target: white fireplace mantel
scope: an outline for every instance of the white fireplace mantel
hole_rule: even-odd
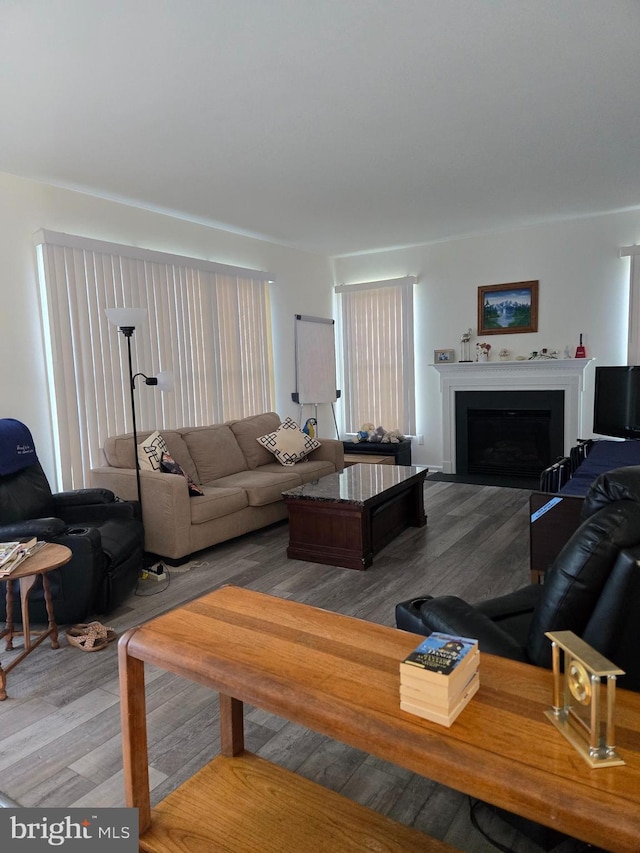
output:
[[[481,362],[437,363],[432,366],[440,373],[443,419],[443,473],[456,473],[456,391],[506,390],[564,390],[564,451],[567,456],[571,447],[582,434],[582,400],[584,371],[594,359],[540,359],[535,360],[500,362]]]

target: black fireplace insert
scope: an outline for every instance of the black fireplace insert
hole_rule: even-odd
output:
[[[456,392],[456,474],[490,474],[504,476],[537,476],[564,453],[564,391],[530,390],[503,391],[489,390]]]

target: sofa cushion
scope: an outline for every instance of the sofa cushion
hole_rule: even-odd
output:
[[[200,524],[231,515],[244,509],[248,506],[248,499],[245,491],[239,487],[225,488],[203,487],[204,496],[190,503],[191,524]]]
[[[312,451],[321,446],[319,441],[303,432],[291,418],[287,417],[285,421],[273,432],[257,438],[257,442],[271,452],[283,466],[291,466],[303,459]]]
[[[168,453],[163,453],[161,459],[161,470],[165,473],[180,475],[184,477],[187,483],[189,494],[191,496],[201,496],[204,494],[202,490],[183,469],[181,465],[174,460]]]
[[[279,473],[256,471],[247,471],[236,473],[220,479],[211,485],[215,487],[227,488],[234,487],[242,488],[246,493],[249,506],[262,506],[280,501],[282,501],[282,492],[302,484],[301,479],[292,468],[290,472],[280,469]]]
[[[269,450],[259,444],[256,440],[266,434],[276,431],[282,422],[277,413],[270,412],[228,422],[236,438],[250,469],[254,469],[261,465],[273,462],[273,457]]]
[[[286,471],[294,472],[301,482],[301,484],[307,483],[332,473],[335,473],[335,467],[331,462],[324,460],[313,461],[313,460],[306,459],[294,465],[296,467],[288,467],[284,469],[280,463],[273,461],[267,465],[262,466],[257,470],[262,473],[276,473]]]
[[[213,481],[233,473],[247,470],[247,463],[235,437],[229,426],[224,424],[182,430],[182,435],[187,446],[197,471],[196,481],[201,484],[209,484]]]
[[[169,452],[166,442],[162,435],[157,430],[149,436],[141,441],[138,446],[138,458],[140,469],[157,471],[161,471],[161,459],[163,454]]]

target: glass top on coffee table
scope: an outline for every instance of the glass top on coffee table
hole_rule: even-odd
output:
[[[404,466],[357,464],[346,468],[341,472],[327,475],[321,478],[283,492],[283,496],[312,501],[325,501],[363,504],[390,489],[418,477],[422,478],[428,471],[427,466]]]

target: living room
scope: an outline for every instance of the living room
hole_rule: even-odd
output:
[[[538,332],[491,336],[491,362],[502,347],[526,359],[532,351],[576,349],[581,334],[594,364],[626,364],[629,319],[630,259],[619,251],[640,242],[640,188],[636,152],[638,63],[630,48],[638,32],[637,4],[621,3],[618,10],[588,4],[593,22],[573,21],[557,2],[559,34],[550,26],[548,44],[526,53],[527,30],[523,27],[517,47],[525,52],[529,74],[556,57],[556,38],[567,39],[571,86],[553,93],[549,76],[540,91],[548,106],[539,113],[532,113],[538,97],[525,97],[527,117],[507,158],[502,143],[516,128],[503,120],[521,106],[522,89],[508,93],[506,112],[494,113],[491,98],[480,98],[480,83],[467,90],[468,101],[456,105],[468,108],[476,123],[465,130],[464,111],[453,116],[445,134],[433,141],[422,123],[414,133],[410,119],[416,115],[416,98],[409,98],[406,113],[393,115],[395,125],[414,138],[409,148],[426,174],[435,143],[452,144],[452,159],[441,180],[423,181],[419,169],[390,198],[386,181],[366,187],[376,174],[384,174],[390,154],[347,160],[349,165],[364,162],[359,184],[352,187],[358,206],[348,206],[346,195],[324,198],[310,157],[307,176],[292,171],[291,183],[305,184],[295,200],[314,215],[288,233],[270,223],[269,199],[273,218],[280,215],[281,198],[261,189],[255,204],[263,212],[261,222],[250,216],[251,198],[239,191],[233,216],[226,216],[219,198],[238,174],[223,181],[225,164],[203,158],[190,174],[184,174],[191,151],[148,167],[147,186],[163,185],[163,172],[175,169],[186,192],[201,181],[210,204],[206,217],[201,209],[181,211],[175,196],[129,197],[125,177],[128,145],[146,155],[171,145],[160,145],[158,135],[161,122],[152,122],[148,137],[138,124],[121,142],[123,161],[111,165],[111,179],[100,189],[98,176],[66,174],[61,163],[48,163],[47,145],[63,147],[65,136],[79,137],[79,150],[93,147],[100,157],[100,135],[85,134],[86,115],[52,109],[35,121],[29,116],[38,100],[33,93],[50,79],[49,97],[64,89],[91,61],[92,39],[74,55],[61,40],[59,54],[43,51],[48,36],[54,31],[34,26],[36,37],[29,39],[27,27],[30,4],[17,4],[2,38],[15,63],[9,78],[20,81],[17,44],[22,50],[33,89],[24,81],[24,105],[9,97],[2,112],[14,130],[12,155],[0,158],[0,286],[5,300],[1,320],[0,355],[5,366],[1,379],[5,415],[29,425],[53,489],[57,473],[33,234],[43,229],[271,272],[276,282],[271,287],[276,412],[298,420],[299,411],[290,394],[296,389],[294,315],[336,317],[335,286],[415,275],[416,437],[413,439],[412,462],[438,471],[443,465],[441,378],[432,366],[435,349],[452,349],[460,359],[460,334],[473,328],[476,336],[478,286],[535,280],[539,282]],[[458,584],[457,595],[511,590],[526,581],[526,503],[508,495],[490,499],[502,524],[521,537],[514,576],[506,580],[509,549],[496,528],[482,542],[500,554],[492,567],[487,556],[478,559],[475,575],[456,578],[454,554],[444,544],[449,534],[443,521],[437,531],[441,547],[432,538],[428,556],[448,555],[445,567]],[[409,532],[385,558],[385,571],[410,565],[401,584],[368,600],[367,584],[377,575],[331,580],[322,569],[326,597],[311,600],[327,607],[341,600],[346,584],[354,597],[351,610],[389,625],[393,616],[382,609],[401,595],[423,593],[420,560],[425,548]],[[276,563],[263,583],[257,565],[264,546],[268,561],[282,544],[277,532],[226,545],[220,552],[222,576],[304,600],[306,584],[318,577],[309,565],[296,577],[287,577]],[[110,692],[115,704],[115,676],[109,681],[101,655],[76,655],[76,676],[92,664],[101,701]],[[591,411],[593,406],[593,366],[585,371],[579,437],[591,437]],[[403,64],[430,52],[422,46],[426,28],[408,43],[404,27],[397,43]],[[458,519],[457,536],[468,536],[458,510],[443,488],[432,504],[447,507],[446,520]],[[401,215],[405,201],[422,196],[425,218],[411,225]],[[314,8],[310,54],[329,34],[320,29],[322,3],[303,4]],[[518,24],[505,9],[510,25],[486,44],[487,55],[500,46],[499,35],[507,42]],[[460,29],[461,51],[482,41],[482,29]],[[319,410],[319,436],[335,436],[331,411]],[[49,791],[33,799],[53,806],[52,779],[36,781]],[[286,166],[276,157],[259,163],[284,177]],[[337,237],[343,217],[358,220],[358,228]],[[109,60],[118,63],[122,46],[101,44]],[[345,3],[384,16],[384,4]],[[255,715],[256,740],[274,723]],[[547,125],[549,142],[542,132],[528,147],[526,132]],[[104,755],[116,740],[113,719],[104,738]],[[487,494],[464,492],[476,512]],[[495,76],[482,80],[483,87],[493,80],[496,94],[505,81],[492,66]],[[195,571],[189,589],[194,594],[207,588]],[[145,617],[161,607],[162,596],[147,600]],[[99,755],[95,755],[96,767],[82,768],[100,785]],[[432,591],[446,592],[441,576],[429,576]],[[593,144],[573,155],[578,134]],[[421,89],[422,63],[407,90]],[[345,139],[343,128],[329,126],[328,137]],[[477,535],[492,522],[473,516]],[[108,776],[114,791],[116,774],[111,753]],[[314,216],[322,196],[325,200],[324,220]],[[40,148],[34,153],[26,142],[40,135]],[[303,221],[301,209],[292,203],[290,217]],[[113,109],[118,127],[129,113]],[[276,4],[280,13],[293,14],[291,4]],[[483,195],[493,215],[481,217]],[[300,125],[299,149],[310,143]],[[222,78],[227,98],[234,75]],[[328,195],[347,182],[342,172]],[[598,27],[602,27],[602,54],[596,48]],[[360,23],[350,20],[352,37],[360,33]],[[459,219],[454,221],[449,202],[456,201]],[[262,186],[255,172],[244,181]],[[341,402],[335,404],[338,423],[342,426]],[[60,62],[70,76],[55,76]],[[374,211],[367,235],[365,213]],[[28,786],[22,777],[15,792],[23,792]],[[120,89],[106,100],[119,104]],[[236,220],[244,204],[248,219]],[[475,190],[467,201],[462,185]],[[332,113],[319,111],[328,126]],[[65,770],[65,784],[77,784]],[[65,702],[59,685],[55,701]],[[388,230],[379,238],[380,219]],[[25,156],[18,156],[22,133]],[[418,4],[402,4],[417,14]],[[37,51],[45,57],[41,66],[36,63]],[[346,38],[334,52],[347,50]],[[34,725],[39,712],[29,708]],[[171,428],[182,424],[143,425]],[[459,142],[466,133],[469,149]],[[435,16],[437,4],[426,4]]]
[[[360,225],[351,242],[333,237],[326,251],[291,249],[280,240],[261,239],[170,214],[169,204],[154,211],[149,203],[124,202],[127,194],[90,192],[79,179],[33,180],[33,176],[44,172],[36,159],[28,163],[14,151],[14,163],[4,158],[0,178],[0,258],[4,304],[1,341],[3,362],[13,367],[2,375],[2,398],[15,401],[11,413],[28,424],[34,433],[45,469],[55,477],[50,417],[45,402],[48,396],[33,235],[41,228],[272,272],[276,280],[271,292],[276,409],[281,416],[299,416],[290,394],[295,390],[294,314],[335,317],[334,285],[416,275],[415,298],[416,434],[424,436],[424,446],[414,441],[413,461],[438,469],[442,464],[442,423],[439,378],[432,365],[434,349],[451,348],[458,359],[461,333],[477,327],[477,291],[479,286],[533,280],[540,282],[538,333],[491,336],[493,361],[504,346],[516,357],[543,349],[574,352],[582,332],[588,356],[600,364],[626,363],[630,258],[619,256],[620,249],[638,242],[640,215],[633,157],[626,169],[624,165],[634,146],[619,154],[619,184],[614,184],[610,159],[631,135],[629,124],[636,112],[628,101],[635,88],[626,84],[615,105],[619,128],[609,112],[591,132],[605,126],[610,147],[602,153],[604,174],[598,183],[617,200],[610,202],[596,193],[588,202],[539,211],[513,186],[514,167],[501,178],[501,161],[494,162],[473,202],[500,196],[503,218],[439,225],[439,211],[451,215],[442,198],[434,209],[430,201],[423,226],[402,227],[388,216],[388,238],[375,244]],[[571,185],[583,186],[597,167],[592,158],[583,170],[572,173],[571,152],[563,148],[538,167],[533,181],[568,170]],[[590,437],[593,371],[586,370],[581,437]],[[600,73],[589,61],[573,59],[571,84],[578,93],[578,73]],[[18,100],[8,101],[3,111],[20,142]],[[612,27],[632,28],[621,7],[615,16],[608,10],[599,14]],[[18,41],[30,19],[27,5],[16,15],[14,41]],[[523,190],[536,150],[529,150],[518,173]],[[599,107],[590,102],[593,87],[585,86],[580,109],[597,115]],[[329,411],[320,411],[320,434],[335,432]],[[605,78],[607,86],[623,74],[625,54],[617,44],[620,67]],[[30,50],[39,50],[54,74],[56,53],[44,54],[44,45],[35,40]],[[297,245],[321,243],[313,223]],[[217,208],[210,218],[224,223],[224,211]],[[508,17],[504,32],[511,34],[517,22]],[[40,134],[41,155],[46,160],[46,135]],[[569,121],[578,104],[565,104]],[[448,167],[452,178],[458,171],[454,162]],[[559,18],[556,27],[560,33],[566,22]],[[342,410],[338,400],[336,408],[339,424]],[[10,25],[4,29],[5,38],[11,39]],[[589,33],[587,25],[575,42]],[[547,50],[557,60],[551,41]],[[546,110],[555,111],[555,97]],[[608,111],[614,110],[608,91]]]

